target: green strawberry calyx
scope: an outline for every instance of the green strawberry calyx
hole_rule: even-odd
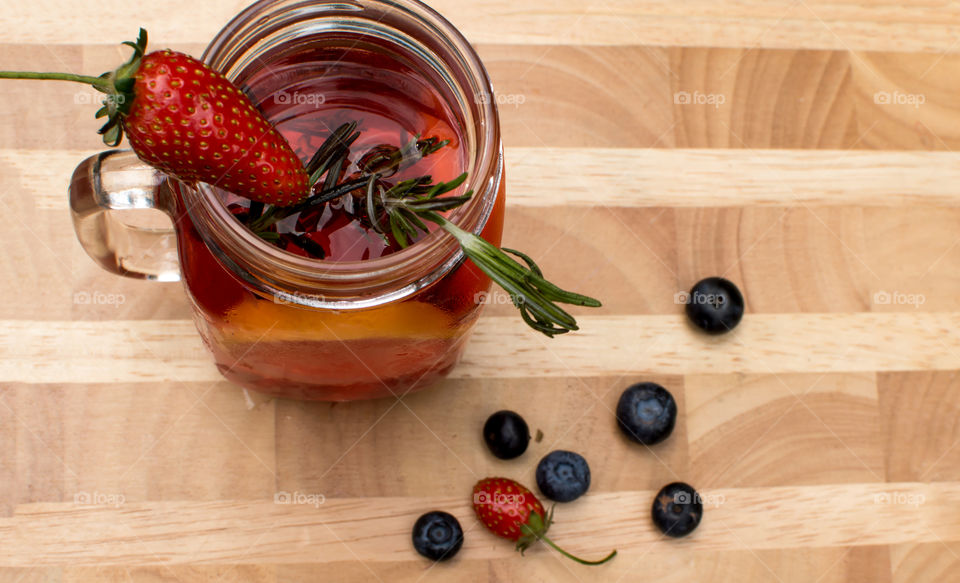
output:
[[[102,107],[96,114],[97,119],[107,116],[107,121],[97,132],[103,136],[104,143],[112,147],[118,145],[123,133],[120,121],[129,112],[135,96],[134,92],[135,76],[141,61],[145,54],[147,45],[147,31],[141,27],[136,42],[126,41],[122,43],[133,48],[134,52],[128,61],[113,71],[103,74],[100,78],[107,80],[105,92],[95,85],[94,88],[107,94]]]

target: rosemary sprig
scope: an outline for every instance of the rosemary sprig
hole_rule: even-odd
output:
[[[430,175],[404,181],[386,190],[376,184],[376,180],[372,178],[368,186],[366,200],[367,212],[373,227],[379,234],[384,232],[377,209],[382,208],[387,216],[391,233],[399,244],[404,247],[421,232],[426,232],[427,228],[419,216],[426,212],[451,210],[467,202],[474,195],[472,190],[461,196],[437,198],[459,187],[467,178],[468,174],[464,173],[450,182],[433,184]]]
[[[359,135],[356,122],[339,126],[323,144],[306,166],[315,194],[299,204],[283,208],[269,207],[258,217],[254,216],[247,226],[266,240],[277,240],[280,235],[268,230],[276,221],[364,188],[366,211],[373,229],[384,236],[388,229],[398,244],[406,248],[419,234],[429,232],[424,221],[433,222],[455,237],[467,258],[510,294],[524,321],[532,328],[550,337],[579,329],[575,318],[557,304],[598,307],[602,304],[594,298],[561,289],[546,279],[541,269],[527,254],[511,249],[500,249],[482,238],[458,227],[439,214],[461,206],[472,198],[473,190],[457,196],[442,196],[460,187],[467,180],[467,172],[448,182],[433,183],[432,176],[420,176],[391,185],[385,180],[399,169],[439,150],[449,142],[433,138],[421,139],[417,137],[401,148],[378,146],[361,159],[359,177],[338,184],[343,169],[349,165],[349,148]],[[293,242],[310,252],[314,242],[300,235]],[[520,258],[522,264],[509,255]]]
[[[403,167],[412,165],[423,158],[438,151],[449,144],[449,140],[440,141],[437,137],[422,139],[416,137],[400,148],[388,145],[382,145],[375,148],[361,159],[359,165],[362,172],[369,174],[377,173],[384,177],[388,177]]]
[[[320,189],[299,204],[286,207],[271,207],[255,216],[252,211],[246,225],[255,232],[260,233],[282,219],[315,206],[323,205],[368,183],[373,176],[380,178],[387,177],[448,145],[449,141],[433,137],[422,139],[415,137],[401,148],[384,145],[375,148],[359,162],[361,177],[338,185],[341,172],[348,165],[351,146],[361,134],[357,130],[358,123],[354,121],[340,126],[331,133],[305,166],[312,190]]]
[[[420,212],[420,216],[437,224],[457,239],[466,256],[494,281],[510,294],[511,299],[520,312],[523,319],[530,327],[550,337],[579,329],[574,317],[556,304],[560,303],[600,308],[601,302],[591,297],[564,290],[545,279],[539,266],[528,256],[516,250],[498,248],[479,236],[461,229],[434,211]],[[528,264],[526,268],[506,254],[514,254]]]
[[[539,266],[527,254],[511,249],[500,249],[475,234],[462,230],[438,213],[458,207],[473,198],[473,190],[459,196],[445,197],[440,196],[458,188],[467,178],[466,172],[453,180],[432,184],[429,176],[406,180],[386,190],[377,184],[377,175],[371,176],[366,189],[367,212],[376,231],[383,232],[377,209],[381,207],[386,214],[392,234],[401,246],[405,246],[420,233],[428,230],[422,220],[434,222],[456,238],[467,257],[493,280],[510,294],[511,299],[520,312],[523,319],[530,327],[550,337],[578,329],[575,318],[556,304],[561,303],[594,307],[602,305],[597,299],[564,290],[546,280]],[[522,265],[506,254],[513,254],[527,264]]]
[[[256,233],[265,231],[278,221],[297,213],[333,200],[351,192],[363,186],[369,179],[358,179],[342,183],[328,190],[322,190],[318,193],[295,205],[284,207],[278,207],[272,206],[257,220],[250,222],[247,226]]]

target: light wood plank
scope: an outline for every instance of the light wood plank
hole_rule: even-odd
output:
[[[642,568],[644,579],[680,583],[684,581],[710,581],[714,583],[741,583],[745,581],[775,581],[779,583],[850,583],[890,583],[889,553],[883,545],[850,548],[791,549],[724,551],[690,553],[682,549],[663,551],[639,561],[614,561],[599,569],[584,568],[554,556],[545,556],[543,562],[516,555],[488,560],[475,560],[460,556],[449,562],[434,565],[419,559],[403,562],[369,562],[349,561],[325,563],[320,568],[316,563],[261,565],[180,565],[77,567],[0,568],[0,582],[8,573],[12,583],[39,583],[52,580],[68,583],[87,583],[94,580],[105,583],[184,581],[208,581],[220,583],[278,583],[315,580],[318,572],[336,574],[341,581],[366,580],[399,583],[485,583],[492,581],[532,581],[558,583],[609,583],[618,579],[627,581]]]
[[[411,523],[427,508],[443,508],[456,515],[469,531],[461,555],[475,559],[511,557],[514,548],[475,528],[468,496],[423,498],[325,498],[321,504],[278,504],[271,501],[222,500],[213,502],[177,501],[90,505],[45,503],[20,505],[12,518],[0,518],[0,544],[7,551],[0,558],[0,565],[14,567],[57,565],[137,565],[197,563],[277,563],[351,561],[400,561],[416,559],[409,540]],[[705,508],[705,518],[693,538],[666,541],[646,518],[654,491],[637,491],[592,495],[559,509],[552,535],[578,554],[594,555],[618,547],[622,562],[679,548],[692,552],[751,549],[814,548],[960,540],[960,483],[896,483],[701,490],[705,500],[716,501]],[[533,555],[550,552],[544,548],[532,551]],[[323,493],[303,492],[307,496]]]
[[[626,581],[641,568],[645,579],[675,583],[686,581],[710,581],[714,583],[741,583],[745,581],[775,581],[779,583],[850,583],[890,583],[890,555],[885,546],[866,546],[851,548],[792,549],[723,551],[690,553],[683,549],[667,550],[641,561],[616,560],[599,569],[581,567],[558,557],[544,555],[542,562],[518,555],[493,559],[470,559],[461,555],[449,562],[434,565],[418,558],[402,562],[379,562],[341,561],[324,563],[322,567],[315,563],[207,565],[188,564],[180,565],[73,567],[0,568],[0,581],[15,583],[41,583],[52,580],[67,583],[86,583],[93,581],[112,583],[183,581],[208,581],[220,583],[279,583],[315,580],[318,573],[335,574],[340,581],[380,581],[394,583],[487,583],[491,581],[530,581],[558,583],[609,583],[618,579]]]
[[[482,318],[456,374],[463,377],[545,376],[583,376],[653,372],[664,374],[721,373],[848,372],[879,370],[949,369],[960,368],[960,314],[894,312],[843,314],[747,314],[735,332],[722,337],[708,337],[691,328],[684,316],[584,316],[578,319],[582,331],[554,341],[531,334],[518,318]],[[523,358],[503,359],[504,349],[521,354]]]
[[[940,370],[960,368],[960,313],[890,312],[885,313],[791,314],[748,314],[733,334],[712,338],[695,331],[682,315],[644,316],[581,316],[581,331],[551,341],[530,331],[518,317],[481,317],[461,363],[453,372],[454,378],[491,378],[597,376],[654,372],[661,374],[830,372]],[[6,357],[0,364],[0,382],[55,383],[156,382],[160,381],[211,382],[220,379],[191,321],[50,321],[8,320],[0,322],[0,348]]]
[[[960,22],[960,13],[955,6],[922,2],[893,3],[888,0],[870,5],[870,11],[849,0],[812,0],[804,2],[750,0],[714,2],[706,0],[678,3],[665,0],[607,0],[599,4],[583,0],[547,0],[519,8],[515,2],[499,0],[465,3],[454,0],[436,0],[430,5],[457,25],[466,36],[475,42],[558,44],[642,44],[735,47],[815,48],[933,52],[956,50],[952,28]],[[107,0],[97,5],[101,12],[112,14],[108,39],[125,31],[131,36],[142,25],[164,43],[208,41],[232,16],[248,4],[245,0],[218,0],[200,4],[183,0],[143,6],[131,13],[120,0]],[[60,0],[40,0],[12,5],[0,20],[0,42],[75,43],[105,43],[104,25],[97,12]],[[170,18],[170,14],[190,14],[190,18]]]
[[[957,204],[960,196],[952,181],[960,179],[960,155],[949,153],[809,150],[651,149],[512,148],[507,150],[509,173],[509,203],[539,207],[563,205],[625,207],[690,207],[823,205],[832,206],[856,205],[867,206],[934,204]]]
[[[4,190],[1,200],[7,197],[22,197],[32,202],[33,206],[39,210],[69,211],[68,187],[75,168],[84,159],[102,150],[46,150],[2,149],[0,153],[0,167],[3,171],[3,180],[10,183]]]
[[[0,342],[0,350],[5,356],[3,367],[10,367],[0,375],[4,382],[92,383],[109,382],[213,382],[222,379],[191,321],[154,321],[151,326],[141,322],[78,321],[42,324],[36,321],[22,321],[7,328]],[[31,354],[47,353],[47,358],[38,358],[29,363],[20,360]]]

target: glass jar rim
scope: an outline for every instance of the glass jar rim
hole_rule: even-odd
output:
[[[205,229],[198,224],[198,231],[208,246],[234,273],[265,294],[290,303],[324,308],[345,309],[370,307],[406,297],[438,280],[464,258],[456,239],[441,229],[437,229],[403,250],[374,259],[350,262],[325,261],[303,257],[285,251],[260,238],[234,219],[211,186],[199,184],[196,205],[186,205],[198,210],[218,229]],[[468,163],[469,178],[463,188],[475,190],[473,200],[447,215],[451,221],[477,234],[481,232],[492,212],[503,174],[503,160],[498,117],[490,79],[473,47],[451,23],[419,0],[347,0],[340,2],[289,0],[259,0],[233,18],[212,40],[203,55],[203,60],[230,77],[241,70],[229,71],[244,54],[257,49],[244,46],[267,31],[277,33],[277,18],[285,27],[305,18],[327,23],[341,16],[364,21],[365,14],[379,10],[423,31],[429,38],[443,43],[456,62],[442,61],[444,65],[457,68],[471,87],[456,87],[471,102],[460,103],[461,107],[476,108],[476,120],[465,124],[465,132],[475,132],[475,150]],[[378,20],[368,19],[372,28],[384,28],[384,16]],[[411,39],[427,50],[424,39]],[[474,116],[465,111],[460,113],[470,120]],[[191,211],[191,216],[197,224],[196,212]]]

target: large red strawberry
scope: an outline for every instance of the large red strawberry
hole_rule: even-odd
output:
[[[482,479],[473,488],[473,506],[478,518],[490,531],[499,536],[516,542],[516,549],[522,553],[537,540],[541,540],[565,556],[585,565],[597,565],[610,561],[617,553],[616,549],[602,559],[595,561],[587,561],[570,554],[559,547],[546,536],[553,519],[553,507],[547,514],[538,498],[529,490],[512,479],[495,477]]]
[[[223,75],[190,56],[168,50],[146,53],[147,33],[142,28],[136,43],[124,42],[135,50],[129,61],[114,71],[95,77],[58,73],[0,72],[0,78],[54,79],[86,83],[105,94],[104,106],[96,114],[109,119],[100,131],[108,145],[117,146],[126,130],[130,146],[143,161],[185,182],[207,182],[256,201],[285,206],[299,202],[309,195],[309,179],[301,162],[285,140],[254,107],[244,93]]]

